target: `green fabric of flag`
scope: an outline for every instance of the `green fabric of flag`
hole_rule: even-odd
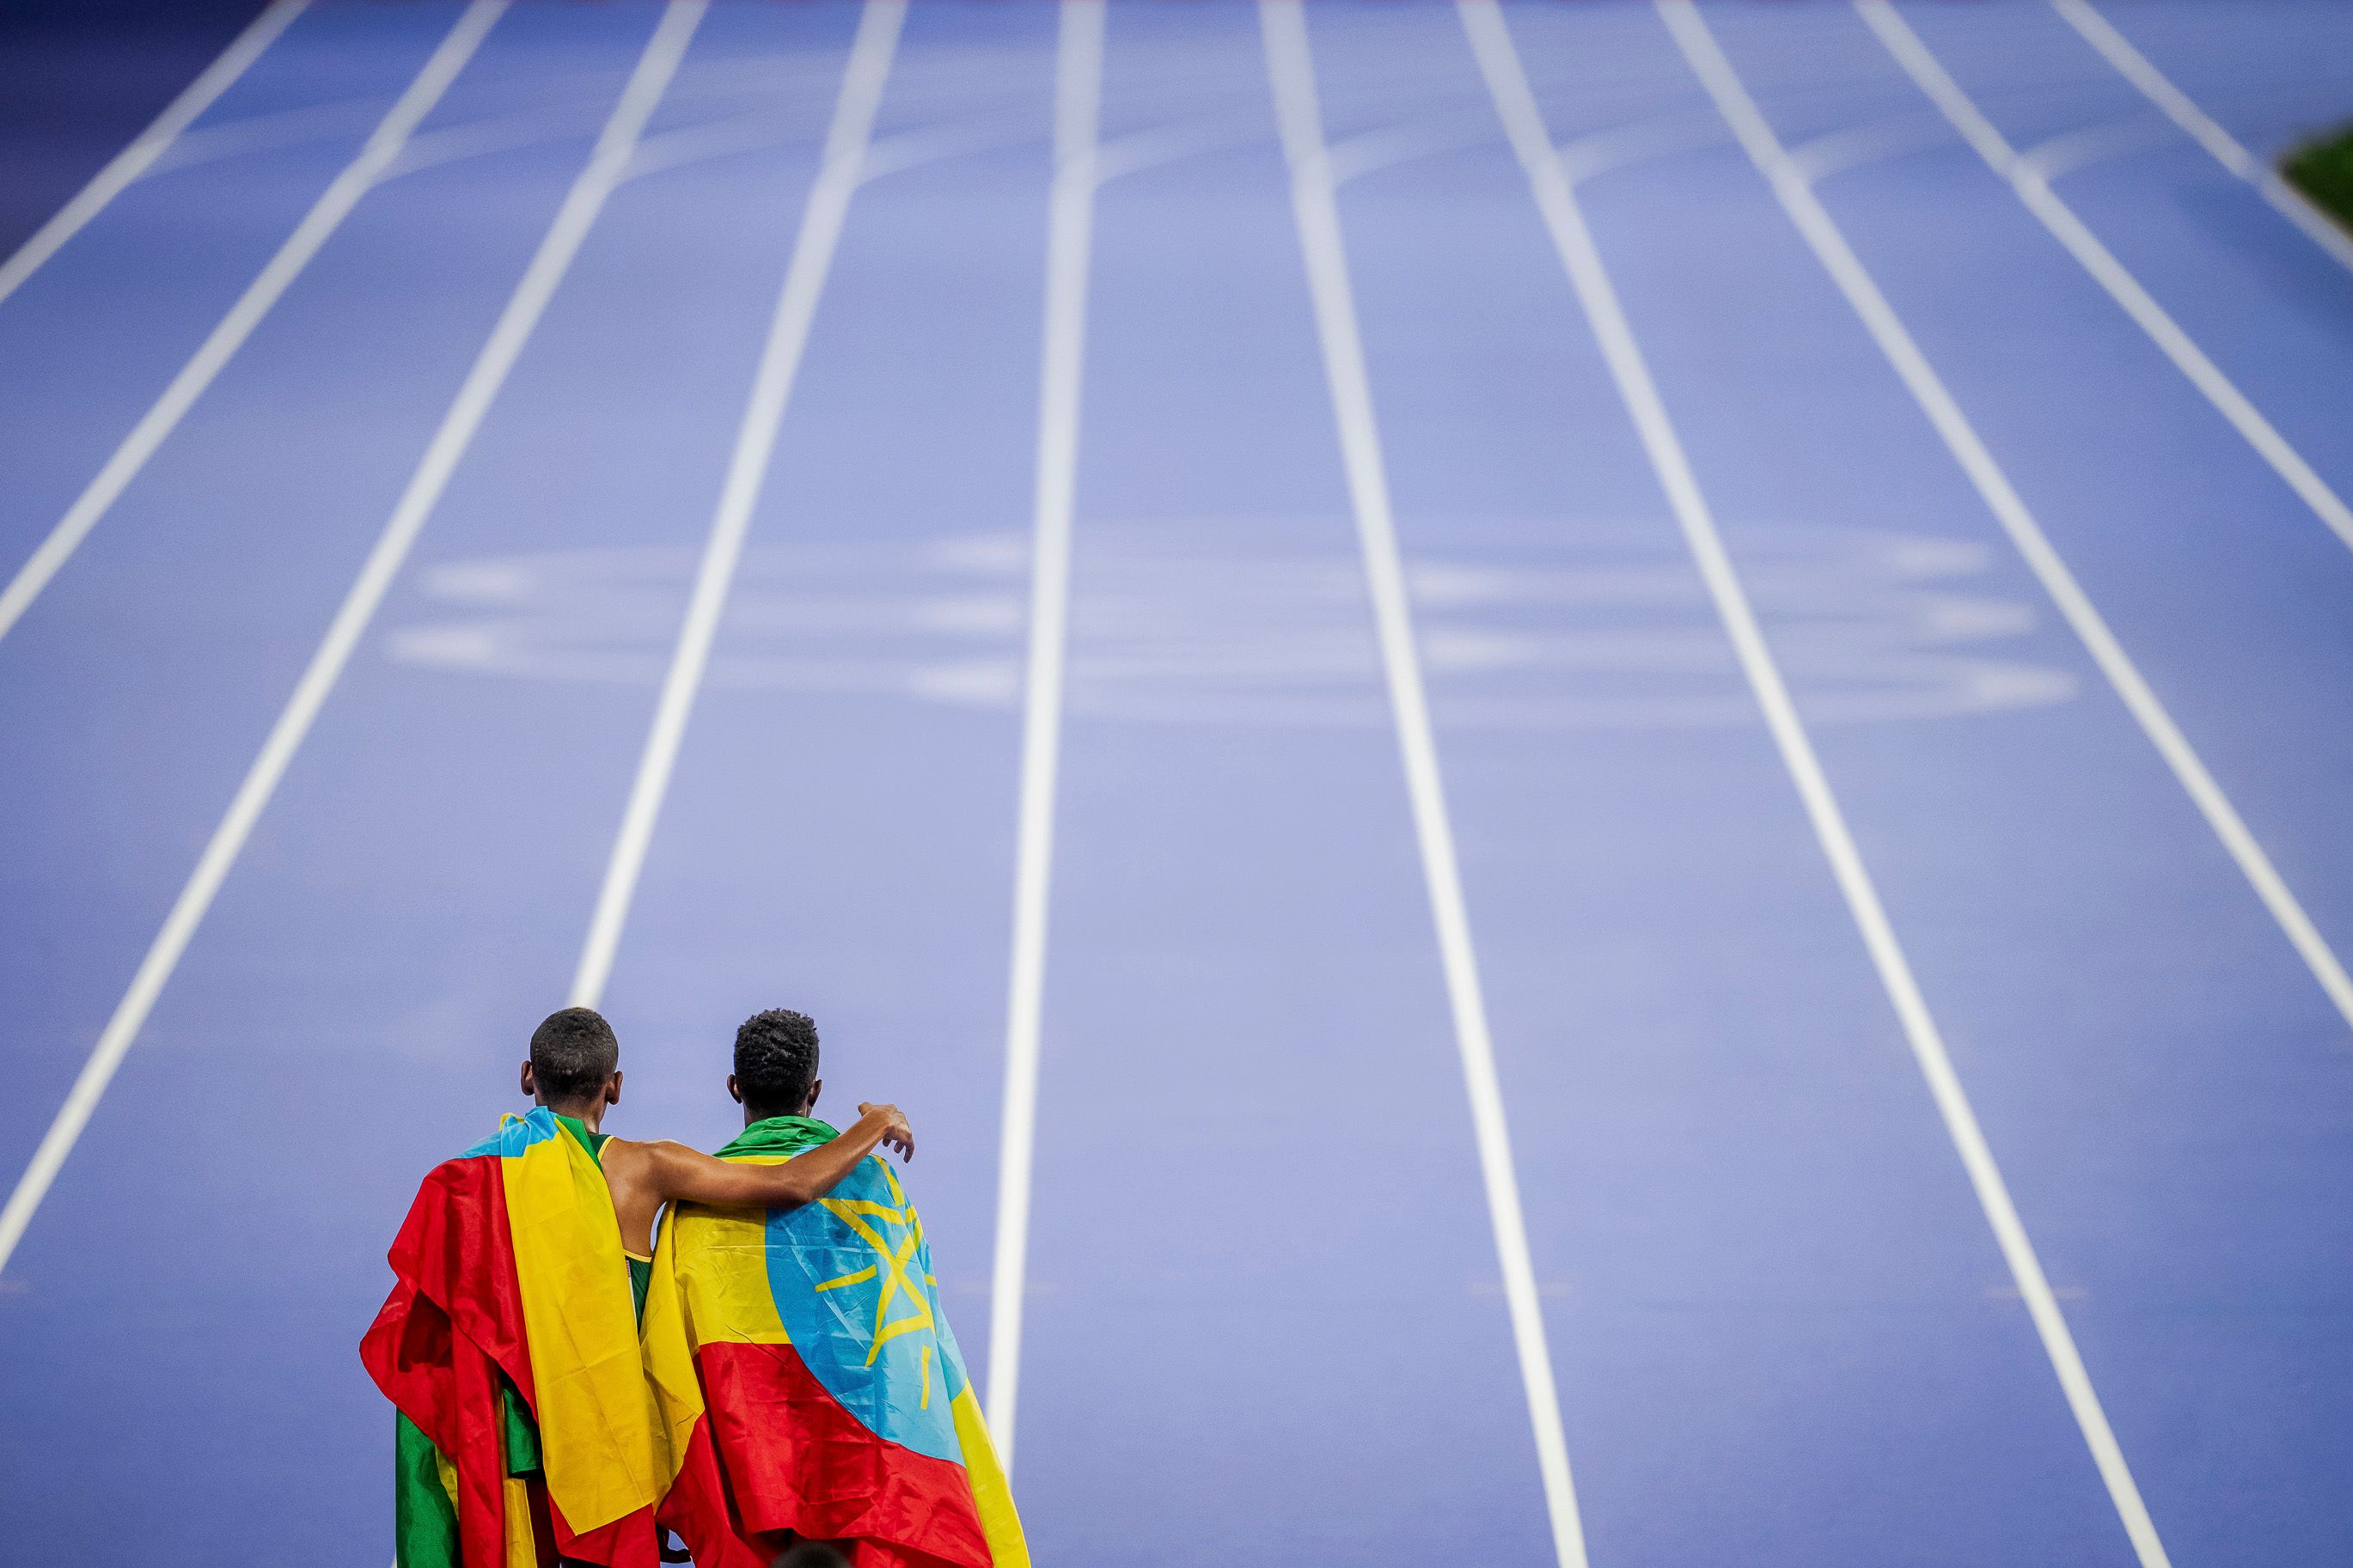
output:
[[[396,1568],[459,1568],[460,1557],[456,1504],[443,1483],[439,1459],[432,1441],[404,1415],[396,1415]]]

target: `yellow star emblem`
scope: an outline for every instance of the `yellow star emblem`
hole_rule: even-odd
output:
[[[907,1270],[922,1240],[921,1222],[886,1164],[878,1160],[894,1203],[886,1204],[866,1199],[820,1199],[823,1207],[839,1218],[872,1249],[877,1262],[851,1273],[817,1284],[819,1292],[880,1280],[866,1364],[872,1367],[885,1343],[905,1334],[934,1327],[928,1292]],[[923,1346],[923,1407],[929,1407],[931,1345]],[[891,1316],[894,1304],[902,1309],[898,1316]]]

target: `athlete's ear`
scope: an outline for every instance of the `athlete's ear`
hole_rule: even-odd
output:
[[[526,1097],[535,1100],[537,1094],[533,1066],[529,1060],[525,1060],[522,1065],[520,1076],[520,1091]]]
[[[617,1069],[609,1076],[604,1089],[604,1100],[606,1104],[614,1105],[620,1103],[624,1075],[622,1071]]]
[[[731,1073],[726,1078],[725,1086],[732,1100],[741,1105],[743,1098],[735,1074]]]
[[[807,1115],[814,1112],[823,1088],[823,1080],[819,1079],[813,1081],[802,1115]]]

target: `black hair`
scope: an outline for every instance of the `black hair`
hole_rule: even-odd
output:
[[[546,1016],[531,1037],[530,1058],[538,1091],[547,1100],[570,1103],[596,1096],[618,1064],[618,1042],[610,1026],[601,1015],[587,1007],[567,1007]]]
[[[733,1052],[733,1071],[744,1103],[757,1113],[789,1114],[800,1110],[818,1078],[820,1045],[815,1025],[807,1016],[787,1009],[768,1009],[752,1016],[738,1027]]]

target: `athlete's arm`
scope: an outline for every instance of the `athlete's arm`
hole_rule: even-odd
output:
[[[792,1207],[812,1202],[829,1193],[880,1145],[896,1149],[903,1160],[912,1159],[914,1145],[905,1115],[893,1105],[860,1104],[860,1120],[830,1142],[779,1163],[735,1163],[715,1158],[678,1143],[666,1142],[638,1144],[643,1168],[638,1183],[659,1203],[690,1202],[725,1206]]]

